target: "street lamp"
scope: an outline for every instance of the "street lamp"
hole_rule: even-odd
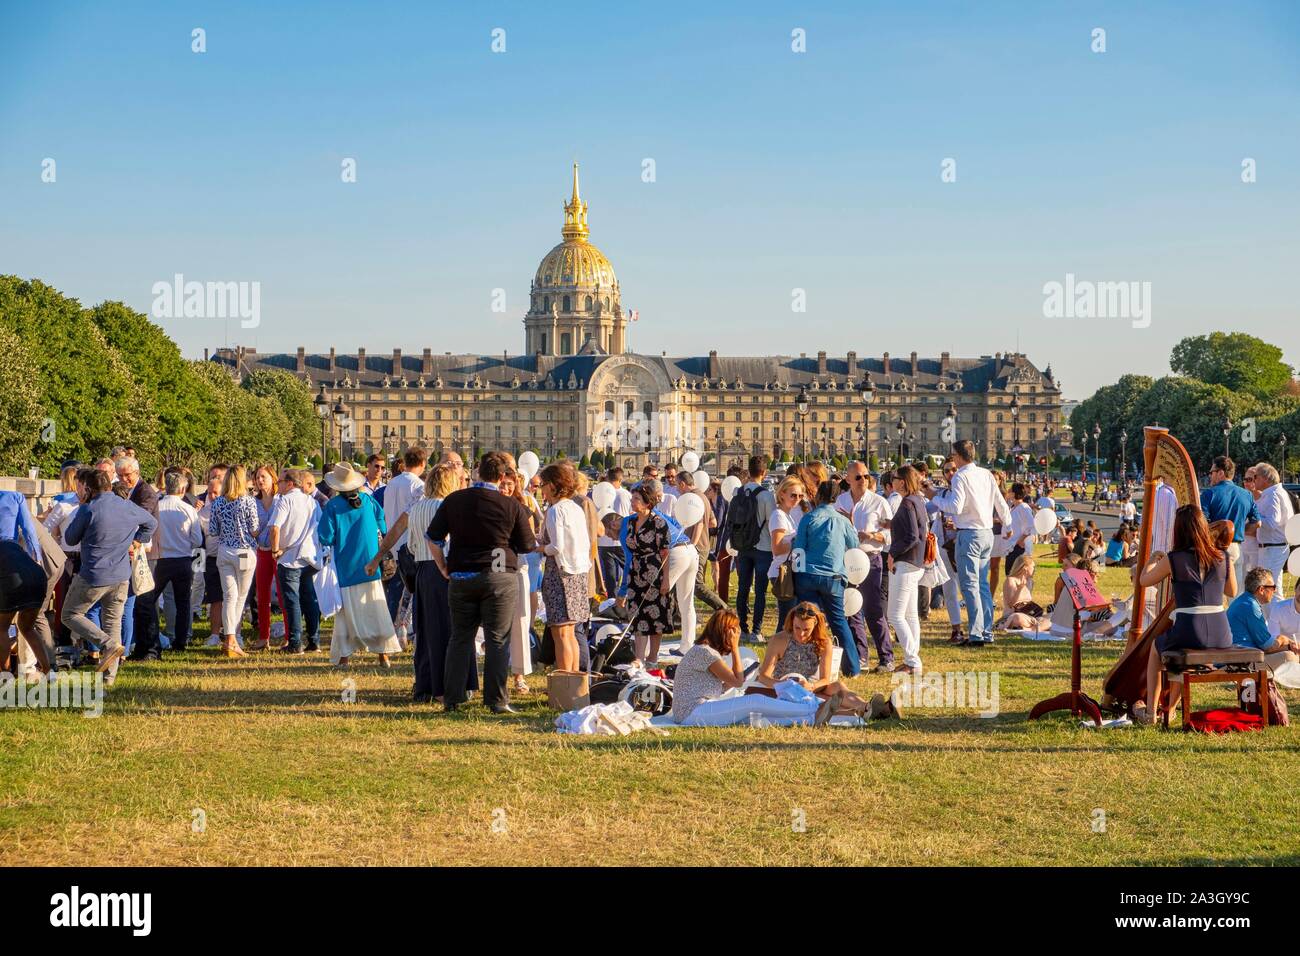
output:
[[[875,389],[868,371],[859,387],[859,396],[863,406],[863,421],[860,431],[862,438],[862,459],[865,466],[869,458],[867,443],[870,428],[869,415],[869,408],[874,399]]]
[[[1224,439],[1224,456],[1229,457],[1229,445],[1230,435],[1233,424],[1226,408],[1224,414],[1221,425],[1222,434]]]
[[[1099,502],[1101,496],[1100,481],[1101,477],[1100,468],[1100,460],[1099,443],[1101,431],[1099,423],[1095,422],[1092,434],[1095,442],[1095,463],[1094,500]]]
[[[796,410],[799,430],[798,441],[800,457],[806,459],[806,452],[804,430],[804,421],[809,412],[809,399],[805,388],[802,384],[796,397]]]
[[[899,446],[898,459],[900,467],[903,461],[903,453],[904,441],[907,425],[901,413],[896,426]]]
[[[1285,433],[1282,433],[1279,438],[1280,454],[1280,469],[1283,483],[1286,483],[1287,473],[1286,464],[1287,460],[1286,455],[1286,450],[1288,439]]]
[[[1121,467],[1120,471],[1121,485],[1121,493],[1127,489],[1126,449],[1127,431],[1122,429],[1119,437],[1121,446]]]
[[[326,465],[327,431],[330,414],[330,406],[322,383],[318,393],[313,400],[313,408],[321,423],[322,432],[321,445],[321,466],[323,475]]]

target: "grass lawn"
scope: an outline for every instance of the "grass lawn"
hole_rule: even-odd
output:
[[[168,655],[160,664],[125,664],[101,719],[84,719],[79,712],[13,711],[0,714],[0,864],[704,864],[1300,864],[1300,840],[1290,799],[1300,761],[1300,737],[1294,727],[1214,738],[1141,728],[1093,733],[1062,714],[1031,724],[1024,718],[1034,703],[1068,688],[1069,646],[1004,638],[990,649],[948,647],[946,615],[938,611],[927,626],[923,655],[928,672],[981,670],[998,672],[1002,712],[990,720],[939,708],[910,710],[901,722],[878,722],[864,729],[748,728],[674,730],[669,737],[573,738],[556,735],[538,674],[516,717],[494,718],[475,703],[453,717],[409,701],[411,656],[400,656],[391,672],[367,664],[339,673],[323,655],[283,659],[269,653],[230,663],[208,649]],[[1095,695],[1120,649],[1114,644],[1084,647],[1085,688]],[[868,674],[852,682],[860,691],[889,690],[888,677]],[[1125,593],[1127,572],[1106,571],[1102,593]],[[1231,700],[1231,692],[1197,689],[1197,705]],[[1042,561],[1039,591],[1049,598],[1053,570]],[[342,702],[344,678],[355,680],[356,703]]]

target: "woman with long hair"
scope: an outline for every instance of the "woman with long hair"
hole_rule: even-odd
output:
[[[924,571],[929,524],[925,500],[920,494],[921,474],[912,465],[903,465],[894,472],[893,490],[900,495],[900,504],[896,509],[890,524],[891,539],[888,554],[889,586],[888,591],[887,618],[902,646],[903,662],[894,671],[918,675],[922,669],[920,654],[921,629],[919,620],[917,590]]]
[[[413,700],[418,703],[443,702],[445,661],[451,630],[451,621],[448,595],[449,583],[433,559],[427,532],[435,514],[447,496],[460,489],[460,474],[452,465],[443,463],[430,468],[425,476],[424,497],[416,501],[389,529],[380,545],[379,552],[366,566],[368,576],[375,573],[381,561],[406,531],[407,546],[415,563],[416,573],[412,612],[415,636]],[[478,668],[470,667],[467,673],[467,690],[478,690]]]
[[[1134,704],[1133,715],[1139,723],[1152,723],[1161,703],[1155,696],[1162,655],[1166,650],[1227,648],[1233,644],[1225,609],[1225,600],[1236,596],[1236,584],[1225,549],[1220,547],[1200,508],[1193,503],[1177,508],[1174,521],[1172,550],[1168,553],[1155,553],[1140,571],[1139,584],[1152,589],[1167,579],[1171,580],[1176,609],[1171,627],[1155,640],[1148,661],[1146,699]],[[1181,683],[1171,674],[1170,702],[1178,700],[1178,693],[1171,685]]]
[[[222,482],[220,496],[212,500],[208,518],[208,533],[217,540],[216,566],[221,582],[221,636],[224,653],[229,658],[238,658],[246,656],[238,641],[242,613],[255,577],[257,538],[260,520],[257,503],[249,494],[246,474],[243,466],[233,465],[226,472]]]
[[[547,612],[547,623],[554,641],[556,666],[558,670],[577,671],[581,665],[575,632],[576,626],[590,618],[590,591],[588,577],[591,565],[591,543],[586,513],[573,499],[577,487],[576,470],[567,462],[555,462],[540,471],[542,493],[547,504],[539,547],[545,558],[542,590]]]
[[[802,602],[794,605],[782,619],[782,628],[766,648],[761,666],[756,679],[763,688],[751,687],[746,694],[769,693],[782,680],[794,680],[823,699],[839,696],[834,713],[851,714],[864,717],[900,716],[896,707],[878,692],[869,701],[863,699],[834,677],[833,655],[834,643],[826,618],[819,608],[811,602]]]
[[[259,465],[254,470],[251,490],[258,516],[256,566],[254,583],[256,598],[256,624],[259,638],[248,649],[256,651],[265,650],[269,647],[272,612],[272,590],[276,585],[277,560],[270,548],[269,537],[270,528],[269,519],[275,501],[278,477],[275,469],[269,465]]]

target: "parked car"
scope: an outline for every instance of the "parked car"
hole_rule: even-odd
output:
[[[1072,512],[1066,507],[1064,503],[1060,501],[1056,501],[1054,507],[1055,513],[1059,523],[1064,524],[1071,523],[1075,520]]]

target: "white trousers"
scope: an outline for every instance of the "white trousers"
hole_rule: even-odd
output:
[[[1285,545],[1277,546],[1260,545],[1256,562],[1256,566],[1266,568],[1271,572],[1276,585],[1275,600],[1284,598],[1282,573],[1290,553],[1290,548]]]
[[[235,635],[238,640],[245,602],[254,580],[256,565],[256,553],[252,548],[232,549],[223,545],[218,548],[217,565],[222,587],[222,615],[221,632],[223,636]]]
[[[510,654],[510,672],[516,675],[527,675],[532,673],[530,642],[531,604],[531,583],[529,570],[525,562],[521,561],[517,572],[519,579],[518,604],[511,619]]]
[[[938,554],[949,579],[942,585],[942,589],[945,606],[949,619],[950,626],[957,627],[961,625],[960,598],[960,592],[955,569],[949,560],[947,551],[941,546],[938,550]]]
[[[905,664],[918,670],[922,667],[919,654],[921,632],[917,606],[917,588],[924,569],[903,561],[896,561],[889,579],[889,589],[887,617],[902,647]]]
[[[668,556],[668,572],[670,588],[674,590],[680,616],[682,633],[680,644],[680,649],[683,654],[694,644],[696,636],[697,617],[694,603],[694,589],[699,559],[697,550],[693,545],[685,544],[670,549]]]
[[[748,723],[752,714],[761,716],[768,724],[783,726],[810,724],[815,717],[820,702],[816,700],[806,703],[793,702],[757,694],[731,697],[701,702],[691,712],[681,726],[715,727]]]

